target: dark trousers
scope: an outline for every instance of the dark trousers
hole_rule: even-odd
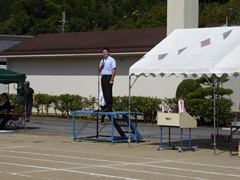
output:
[[[102,75],[101,81],[102,89],[103,94],[105,102],[106,102],[106,109],[110,111],[112,110],[113,99],[112,96],[112,86],[114,85],[110,84],[111,76],[112,75]]]
[[[26,108],[27,114],[26,115],[29,120],[32,110],[33,104],[34,103],[26,103]]]

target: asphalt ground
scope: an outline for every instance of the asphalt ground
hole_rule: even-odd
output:
[[[10,129],[5,133],[0,134],[0,141],[1,145],[0,150],[0,180],[11,179],[15,180],[30,179],[67,180],[84,179],[126,179],[130,180],[157,179],[213,179],[217,179],[232,180],[240,178],[240,173],[239,160],[237,145],[239,139],[239,135],[234,136],[234,154],[230,157],[229,150],[229,142],[217,142],[217,148],[216,155],[214,155],[213,140],[209,137],[213,132],[213,128],[200,128],[192,129],[192,145],[197,147],[195,151],[183,151],[179,153],[177,150],[165,149],[158,151],[159,141],[159,127],[152,124],[139,124],[138,129],[144,140],[140,142],[122,143],[114,143],[95,141],[89,141],[81,139],[73,141],[72,132],[72,124],[71,120],[51,120],[38,118],[40,119],[32,119],[30,123],[27,123],[27,129]],[[172,128],[171,135],[172,142],[175,146],[179,146],[179,128]],[[94,125],[97,123],[92,121],[82,134],[95,133]],[[168,128],[163,128],[163,142],[168,143]],[[187,146],[188,131],[184,132],[184,140],[183,144]],[[76,124],[76,129],[81,128],[84,122],[79,120]],[[228,135],[229,131],[219,129],[219,133]],[[104,134],[111,130],[111,125],[107,125]]]

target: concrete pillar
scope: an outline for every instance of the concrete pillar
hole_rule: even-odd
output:
[[[198,24],[199,4],[199,0],[168,0],[167,9],[167,35],[168,35],[173,31],[176,29],[193,28],[198,28]]]

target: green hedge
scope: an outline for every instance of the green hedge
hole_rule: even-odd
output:
[[[77,95],[63,94],[57,96],[53,96],[46,94],[36,94],[36,105],[33,107],[37,110],[38,116],[48,116],[49,107],[55,109],[55,116],[67,117],[68,119],[70,116],[70,111],[81,110],[98,109],[98,100],[94,97],[89,98]],[[131,99],[130,112],[140,112],[145,122],[155,122],[157,113],[157,111],[161,110],[161,104],[164,103],[170,106],[171,110],[176,113],[178,111],[177,104],[178,100],[173,98],[167,98],[163,99],[150,97],[136,96],[132,96]],[[213,99],[184,99],[186,109],[188,113],[197,118],[200,125],[204,125],[208,124],[212,126],[214,117],[213,112]],[[224,125],[232,121],[233,115],[231,112],[231,107],[232,105],[228,99],[222,98],[217,100],[216,101],[216,119],[220,119],[219,120],[220,125]],[[117,96],[113,98],[113,109],[116,111],[129,111],[129,96]],[[12,104],[15,105],[17,104],[17,98],[15,94],[10,94],[9,96]],[[56,113],[60,111],[60,114]]]

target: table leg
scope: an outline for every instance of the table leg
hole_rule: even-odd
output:
[[[230,127],[230,156],[232,156],[232,138],[233,132],[232,131],[232,127]]]
[[[172,146],[171,145],[171,128],[169,126],[169,131],[168,135],[169,133],[169,138],[168,147]]]
[[[73,113],[72,118],[72,131],[73,141],[75,138],[75,117]]]
[[[114,142],[114,118],[112,114],[111,116],[111,122],[112,132],[111,139],[113,145]]]
[[[191,148],[191,128],[189,128],[189,148]]]
[[[160,128],[160,144],[157,148],[158,151],[161,150],[162,146],[162,126],[160,126],[159,130]]]
[[[162,148],[162,125],[160,128],[160,148]]]
[[[182,145],[183,133],[183,129],[181,128],[180,143],[180,147],[182,150]]]

